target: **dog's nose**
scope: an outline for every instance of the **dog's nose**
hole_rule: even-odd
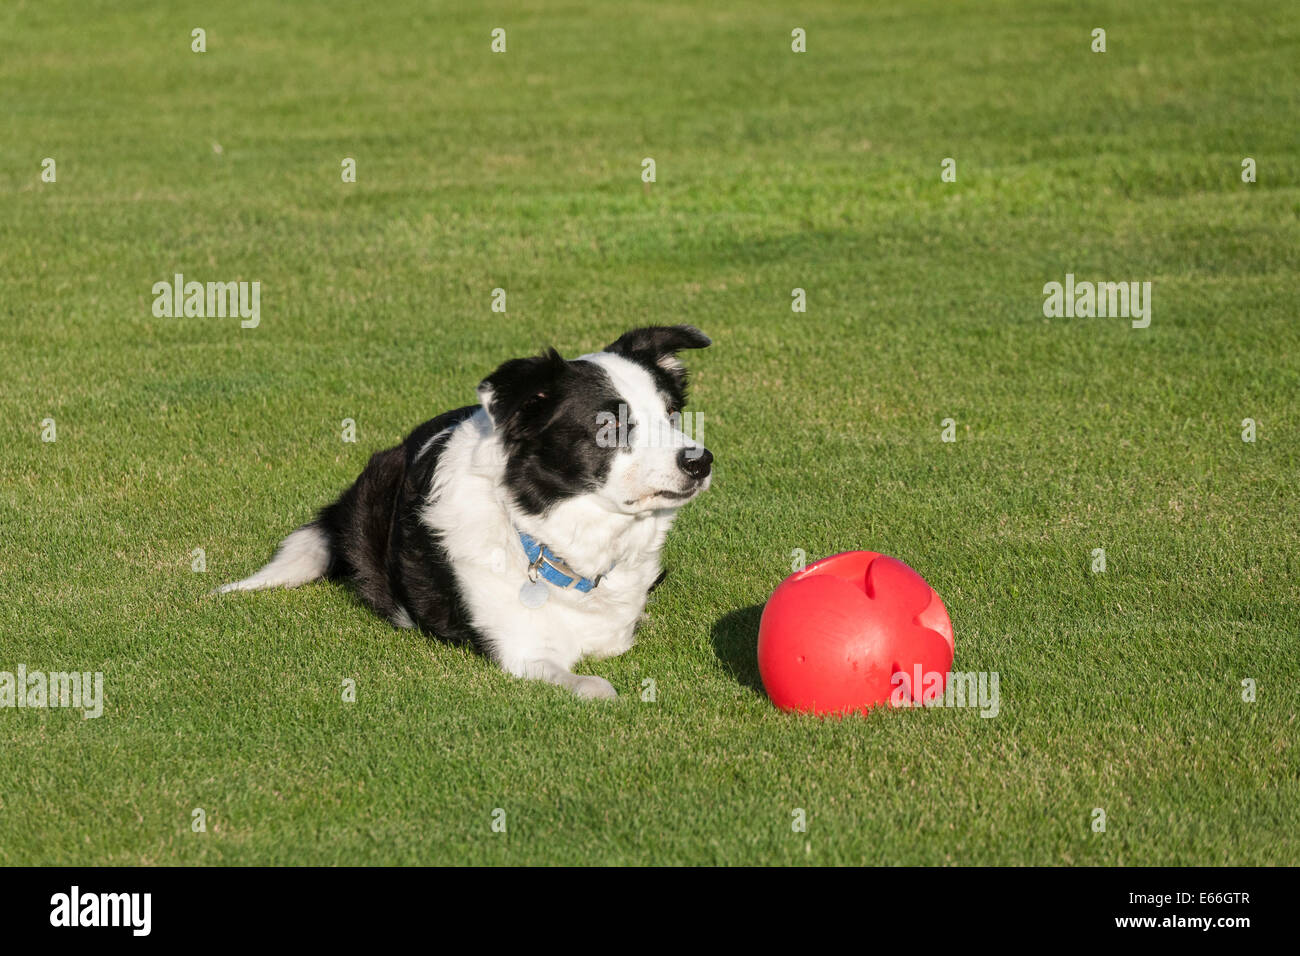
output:
[[[678,463],[680,468],[691,477],[700,481],[710,473],[713,456],[710,451],[702,447],[681,449],[678,456]]]

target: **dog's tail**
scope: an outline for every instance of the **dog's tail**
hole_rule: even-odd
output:
[[[329,569],[331,556],[330,540],[325,530],[315,521],[295,530],[282,541],[271,561],[252,576],[220,587],[215,593],[259,590],[279,587],[292,588],[324,577]]]

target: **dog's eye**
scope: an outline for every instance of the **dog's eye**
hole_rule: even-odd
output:
[[[670,418],[674,417],[680,413],[680,409],[673,405],[669,405],[666,409],[666,416]]]

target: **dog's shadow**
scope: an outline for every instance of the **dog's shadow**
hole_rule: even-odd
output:
[[[711,632],[711,640],[715,655],[732,676],[741,684],[765,695],[757,664],[757,640],[759,623],[763,609],[762,603],[725,614],[714,625]]]

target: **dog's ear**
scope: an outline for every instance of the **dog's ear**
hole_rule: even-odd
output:
[[[703,348],[711,345],[711,340],[697,328],[687,325],[670,326],[650,326],[630,330],[608,346],[605,351],[617,354],[684,379],[683,367],[676,354],[681,350]]]
[[[566,368],[566,362],[554,348],[536,357],[513,359],[505,362],[479,384],[477,392],[481,403],[495,427],[504,432],[517,432],[525,422],[539,420],[539,413],[547,413],[555,394],[555,384]]]

